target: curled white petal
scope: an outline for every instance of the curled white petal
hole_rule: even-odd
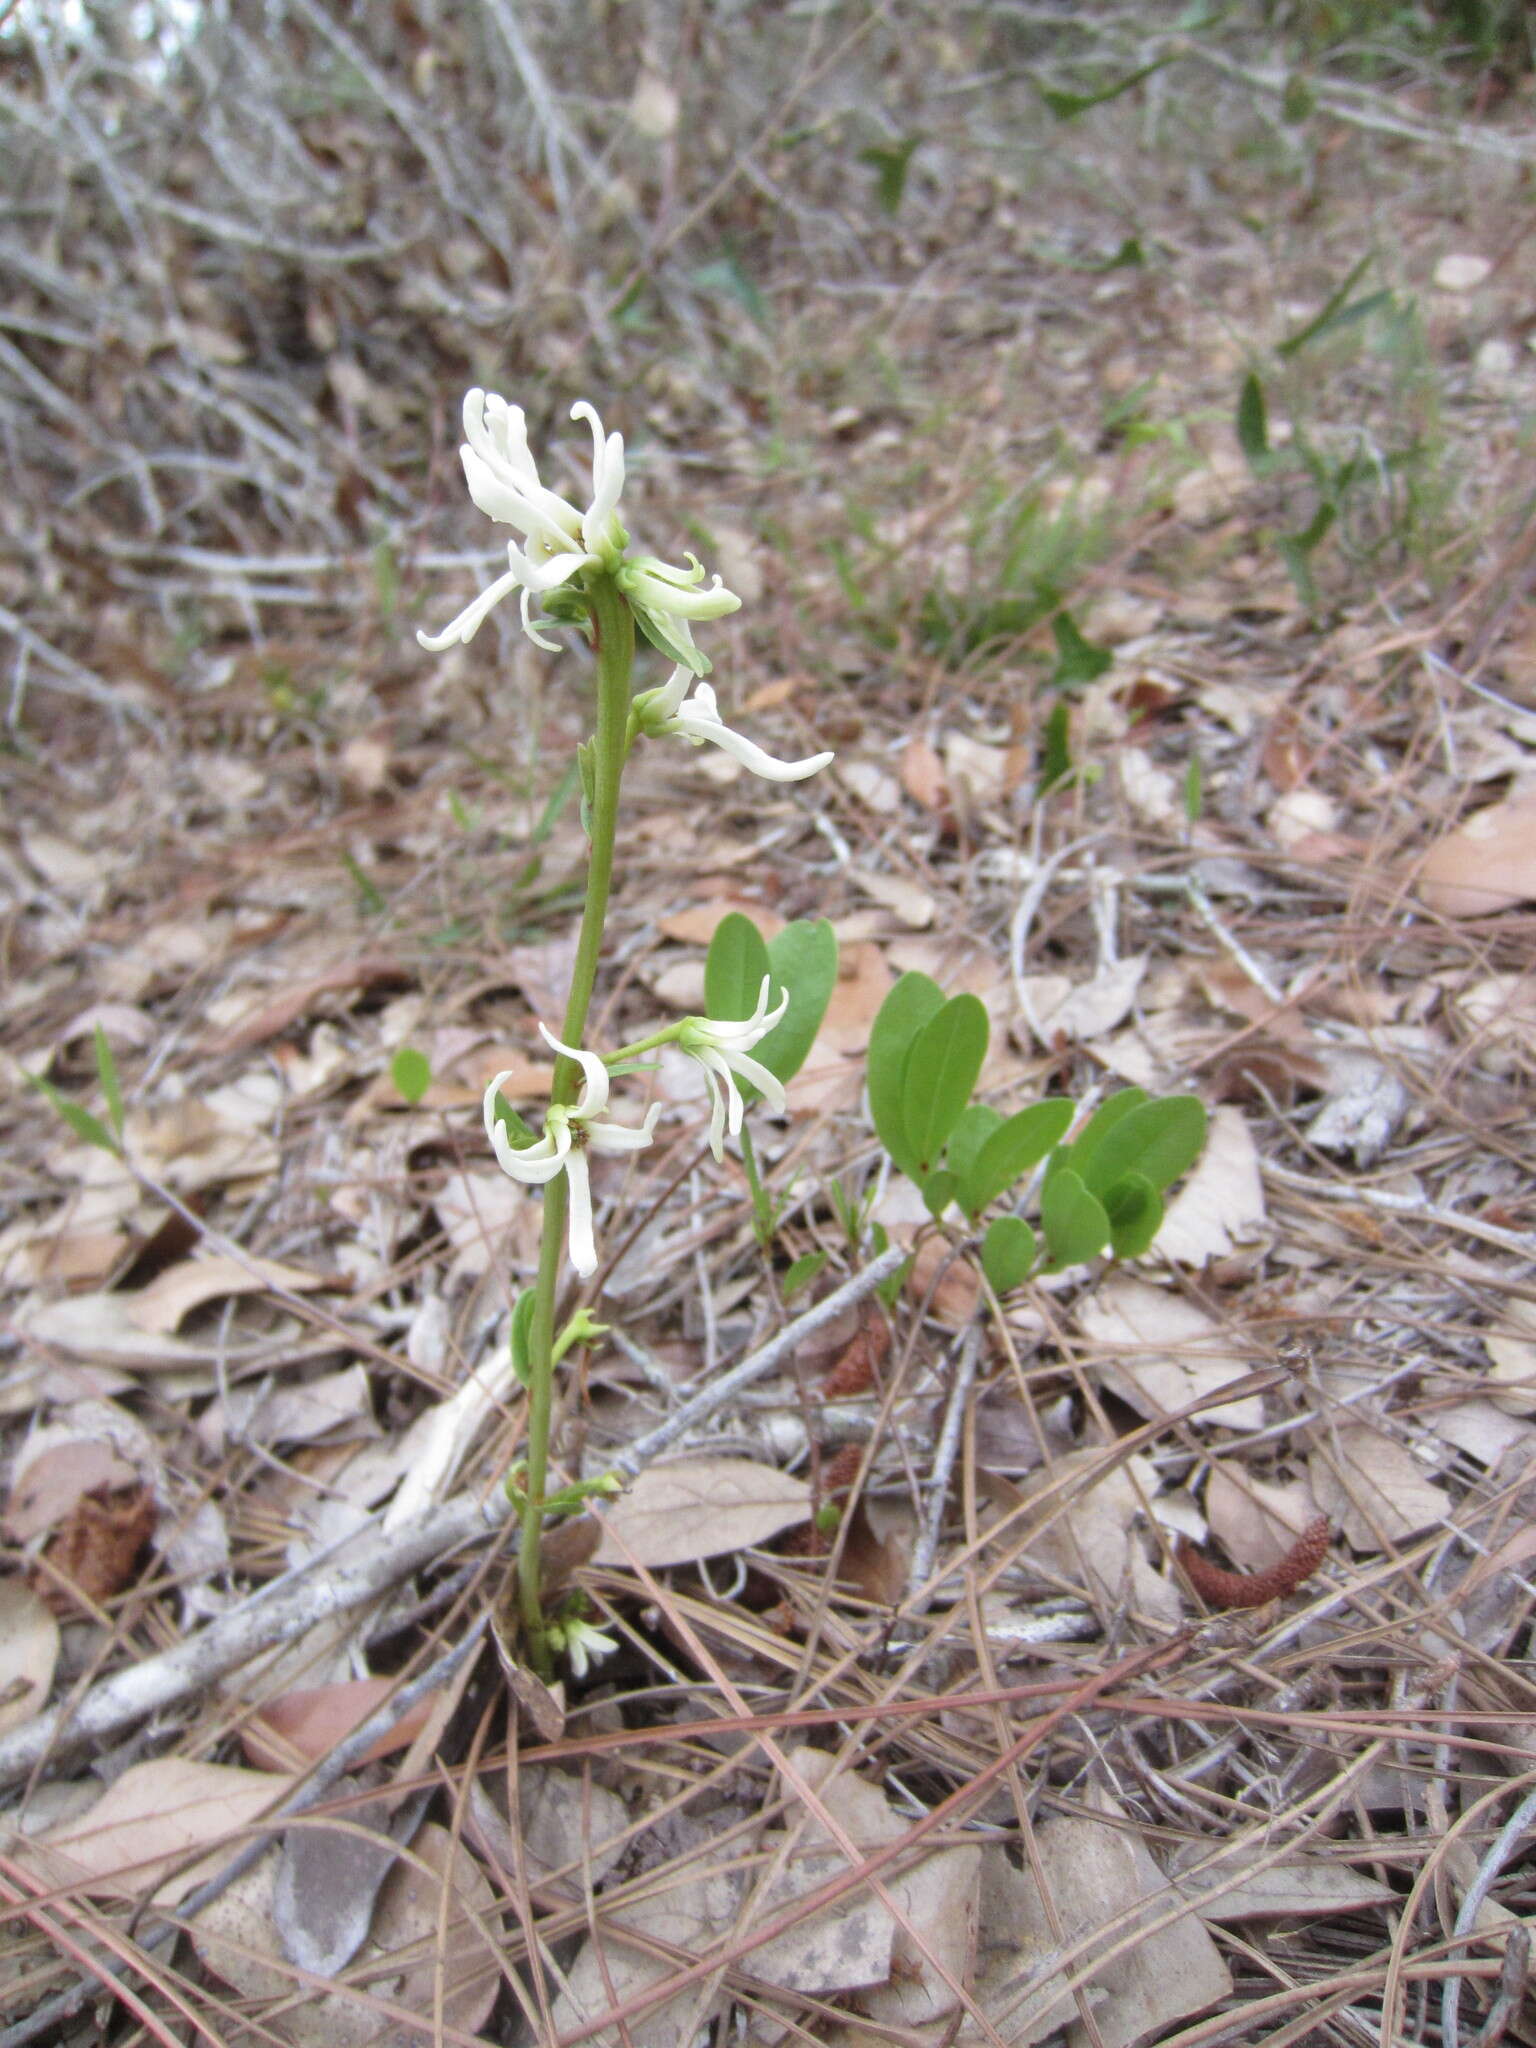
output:
[[[584,1122],[601,1115],[606,1108],[609,1090],[609,1078],[606,1066],[598,1054],[565,1045],[540,1022],[539,1029],[547,1044],[558,1053],[576,1061],[584,1074],[581,1097],[572,1114]]]
[[[642,731],[675,734],[695,744],[715,744],[760,778],[782,782],[804,780],[824,767],[835,757],[830,750],[795,762],[781,762],[745,736],[726,725],[719,713],[715,693],[709,684],[697,682],[689,698],[668,713],[656,702],[637,703],[638,719]],[[676,671],[671,683],[661,692],[647,694],[657,699],[673,697]]]
[[[417,637],[419,644],[429,651],[441,651],[455,643],[468,644],[488,614],[500,600],[525,582],[521,566],[522,558],[518,556],[512,568],[481,593],[441,632],[431,635],[418,630]]]
[[[579,1681],[585,1677],[591,1663],[613,1653],[618,1647],[617,1641],[591,1624],[573,1617],[559,1624],[562,1644],[574,1677]]]
[[[656,1121],[663,1105],[656,1103],[650,1107],[641,1125],[636,1127],[619,1124],[609,1119],[601,1119],[587,1123],[588,1149],[598,1155],[617,1156],[643,1150],[652,1142]]]

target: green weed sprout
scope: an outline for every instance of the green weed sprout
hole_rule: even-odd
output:
[[[669,1043],[694,1061],[711,1100],[710,1143],[719,1158],[727,1132],[748,1142],[743,1120],[750,1096],[784,1106],[783,1083],[799,1065],[826,1005],[836,964],[826,971],[829,926],[791,927],[768,948],[748,923],[764,957],[740,951],[748,970],[718,988],[708,1016],[684,1018],[604,1055],[582,1043],[600,959],[614,865],[621,781],[632,747],[643,739],[672,738],[719,747],[756,775],[778,782],[802,781],[830,762],[830,753],[779,762],[723,720],[693,628],[737,610],[740,601],[691,554],[686,569],[633,551],[619,511],[625,476],[623,442],[585,401],[571,408],[592,434],[592,496],[583,510],[544,485],[529,449],[523,409],[476,388],[464,399],[462,460],[471,497],[481,511],[519,536],[507,546],[508,567],[440,632],[417,637],[432,652],[470,642],[494,607],[516,593],[525,634],[542,649],[559,652],[551,627],[575,627],[594,653],[597,671],[595,730],[577,753],[589,854],[581,927],[561,1029],[539,1028],[557,1057],[543,1128],[536,1134],[499,1095],[505,1073],[494,1077],[484,1097],[484,1128],[500,1167],[515,1180],[545,1190],[537,1280],[514,1310],[513,1365],[528,1390],[527,1457],[511,1491],[520,1526],[518,1585],[523,1638],[531,1664],[546,1679],[561,1654],[578,1676],[612,1645],[570,1613],[545,1614],[541,1592],[540,1534],[548,1515],[568,1512],[605,1481],[547,1490],[553,1376],[563,1350],[598,1327],[575,1318],[556,1336],[556,1302],[564,1255],[584,1279],[599,1267],[588,1166],[591,1157],[637,1155],[654,1141],[659,1104],[635,1124],[610,1110],[611,1076]],[[674,665],[665,685],[636,693],[632,685],[637,632]],[[764,1202],[754,1166],[750,1171],[759,1216]]]
[[[895,1165],[918,1186],[935,1221],[957,1209],[971,1230],[981,1230],[981,1266],[994,1291],[1003,1295],[1040,1271],[1056,1272],[1107,1253],[1135,1257],[1149,1249],[1164,1218],[1163,1191],[1193,1164],[1205,1143],[1206,1113],[1198,1098],[1187,1094],[1155,1098],[1139,1087],[1120,1091],[1101,1104],[1071,1144],[1062,1143],[1079,1113],[1069,1097],[1049,1098],[1008,1116],[972,1098],[988,1046],[989,1020],[983,1003],[970,993],[946,998],[928,975],[905,973],[887,995],[872,1029],[868,1057],[868,1094],[875,1131]],[[983,1218],[1043,1162],[1037,1228],[1012,1211]]]

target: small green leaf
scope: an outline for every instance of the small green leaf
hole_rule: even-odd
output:
[[[1256,476],[1263,474],[1272,456],[1267,424],[1267,408],[1263,388],[1257,374],[1250,372],[1244,379],[1240,393],[1236,418],[1236,426],[1239,443],[1250,470]]]
[[[1029,1224],[1019,1217],[1010,1215],[997,1218],[989,1225],[982,1242],[981,1259],[984,1273],[993,1290],[1001,1296],[1027,1280],[1035,1264],[1038,1248],[1036,1234]]]
[[[1104,1194],[1103,1205],[1110,1224],[1111,1249],[1118,1258],[1138,1257],[1148,1249],[1161,1225],[1165,1212],[1161,1195],[1146,1176],[1132,1172],[1118,1181]]]
[[[768,969],[776,1002],[778,989],[788,989],[789,1005],[779,1023],[753,1049],[751,1055],[785,1084],[801,1069],[824,1019],[838,975],[838,945],[831,923],[823,920],[799,920],[786,925],[766,946]]]
[[[893,146],[872,146],[859,152],[859,161],[876,171],[876,202],[886,214],[894,216],[899,210],[905,187],[910,159],[922,140],[920,134]]]
[[[76,1136],[86,1143],[115,1155],[120,1153],[120,1147],[111,1132],[95,1115],[57,1089],[52,1083],[37,1075],[26,1075],[28,1082],[44,1096],[55,1111]]]
[[[1092,1183],[1096,1156],[1118,1122],[1149,1099],[1147,1090],[1131,1086],[1108,1097],[1093,1114],[1085,1127],[1067,1150],[1061,1163],[1072,1167],[1086,1183]]]
[[[930,1172],[921,1183],[923,1198],[931,1216],[938,1221],[955,1198],[956,1190],[956,1176],[947,1169],[941,1168]]]
[[[953,1177],[958,1197],[968,1214],[974,1217],[981,1205],[971,1203],[966,1192],[973,1170],[976,1157],[987,1140],[1004,1123],[1001,1114],[989,1105],[974,1103],[965,1108],[950,1135],[945,1154],[945,1162]]]
[[[917,1034],[908,1050],[902,1081],[902,1116],[904,1128],[922,1178],[937,1160],[970,1097],[985,1057],[989,1034],[987,1009],[976,995],[964,993],[949,999]]]
[[[942,991],[927,975],[914,971],[903,974],[887,994],[872,1026],[867,1058],[867,1078],[871,1115],[877,1136],[895,1164],[912,1178],[918,1178],[916,1155],[908,1138],[903,1109],[903,1079],[908,1052],[919,1031],[945,1006]]]
[[[394,1054],[391,1063],[391,1079],[398,1092],[409,1105],[415,1106],[423,1099],[431,1085],[432,1076],[429,1059],[415,1047],[401,1046]]]
[[[1281,119],[1289,125],[1300,125],[1310,118],[1316,107],[1316,95],[1309,81],[1299,74],[1294,72],[1287,80],[1282,97],[1280,111]]]
[[[827,1501],[818,1506],[813,1517],[813,1524],[817,1531],[825,1537],[835,1536],[841,1524],[844,1515],[841,1507],[836,1501]]]
[[[1062,1167],[1047,1180],[1042,1191],[1040,1221],[1049,1252],[1049,1270],[1056,1271],[1094,1259],[1109,1244],[1111,1233],[1109,1219],[1102,1205],[1071,1167]]]
[[[1060,611],[1051,623],[1058,652],[1058,659],[1050,679],[1052,687],[1068,690],[1093,682],[1113,667],[1113,656],[1108,650],[1086,640],[1067,611]]]
[[[1199,1098],[1189,1094],[1144,1101],[1125,1114],[1108,1130],[1086,1164],[1080,1162],[1073,1147],[1073,1163],[1090,1189],[1101,1197],[1126,1175],[1141,1175],[1155,1188],[1165,1188],[1193,1165],[1205,1142],[1208,1117]]]
[[[780,1285],[781,1299],[786,1302],[817,1277],[827,1263],[830,1254],[824,1250],[814,1250],[801,1255],[794,1260],[783,1276]]]
[[[1115,100],[1173,61],[1172,57],[1164,56],[1132,72],[1094,93],[1083,94],[1036,85],[1043,103],[1058,120],[1065,121],[1076,118],[1085,112]]]
[[[116,1137],[120,1140],[124,1126],[124,1106],[114,1054],[102,1026],[98,1021],[94,1028],[94,1044],[98,1078],[107,1107],[109,1120]]]
[[[728,243],[722,255],[695,268],[690,274],[690,280],[697,290],[720,299],[729,300],[740,306],[759,327],[765,329],[769,326],[769,309],[760,287],[743,265],[734,248]]]
[[[1040,1162],[1065,1133],[1074,1118],[1074,1105],[1067,1098],[1053,1098],[1026,1108],[1003,1122],[985,1141],[963,1181],[962,1204],[973,1217]]]
[[[1068,779],[1074,770],[1071,749],[1071,709],[1066,699],[1057,699],[1046,720],[1043,754],[1036,792],[1042,796]]]
[[[1349,301],[1349,294],[1374,260],[1374,252],[1368,252],[1357,263],[1315,316],[1277,345],[1277,354],[1287,361],[1311,343],[1330,333],[1354,324],[1392,301],[1390,289],[1379,290],[1360,299]]]
[[[1202,815],[1203,803],[1203,768],[1199,755],[1192,755],[1187,765],[1183,783],[1183,799],[1186,818],[1192,824],[1197,823]]]
[[[705,963],[705,1014],[716,1022],[736,1022],[751,1016],[756,1008],[764,979],[770,975],[769,951],[756,925],[741,912],[730,912],[719,922],[711,939]]]
[[[536,1290],[531,1286],[521,1291],[514,1306],[510,1326],[510,1354],[513,1371],[520,1384],[526,1389],[531,1385],[532,1369],[529,1349],[536,1299]]]

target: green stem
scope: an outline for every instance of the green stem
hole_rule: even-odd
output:
[[[744,1122],[740,1135],[743,1165],[749,1188],[754,1212],[754,1232],[761,1250],[766,1254],[772,1242],[774,1227],[772,1203],[762,1182],[755,1154],[755,1149],[749,1129]]]
[[[612,878],[620,782],[626,754],[635,630],[630,609],[610,577],[593,575],[587,583],[598,665],[597,710],[589,825],[590,847],[582,921],[561,1038],[565,1044],[580,1047],[595,984]],[[553,1350],[557,1293],[565,1246],[568,1193],[567,1177],[561,1173],[545,1187],[540,1256],[529,1342],[530,1369],[526,1495],[521,1521],[518,1565],[519,1604],[525,1638],[535,1670],[546,1679],[553,1673],[543,1616],[540,1561],[554,1378]],[[577,1062],[563,1055],[557,1060],[551,1090],[551,1105],[570,1104],[576,1097],[582,1073]]]

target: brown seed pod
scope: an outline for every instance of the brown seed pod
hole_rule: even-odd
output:
[[[1283,1557],[1265,1571],[1250,1574],[1226,1570],[1208,1561],[1186,1537],[1179,1537],[1174,1554],[1194,1591],[1210,1606],[1221,1608],[1257,1608],[1292,1592],[1318,1569],[1327,1554],[1333,1532],[1328,1516],[1320,1516],[1310,1523]]]

